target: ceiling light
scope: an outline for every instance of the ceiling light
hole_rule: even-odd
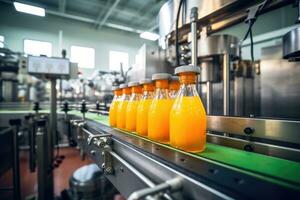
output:
[[[145,39],[154,41],[158,39],[159,37],[159,35],[155,33],[144,31],[146,32],[141,33],[140,36],[140,37]]]
[[[30,14],[44,17],[45,15],[45,9],[43,8],[29,5],[17,2],[13,2],[14,6],[17,11],[26,13]]]

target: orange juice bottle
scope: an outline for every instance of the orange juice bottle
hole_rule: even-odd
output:
[[[170,112],[170,142],[171,146],[190,152],[199,152],[204,151],[206,143],[206,113],[201,100],[197,92],[195,84],[197,74],[200,73],[200,69],[196,66],[189,65],[175,68],[175,73],[180,75],[179,76],[181,86],[177,96]]]
[[[121,96],[117,111],[117,128],[124,129],[125,129],[126,121],[126,112],[128,101],[130,100],[131,88],[126,85],[128,84],[121,84],[120,87],[121,90],[122,88],[122,98]]]
[[[120,100],[121,95],[122,97],[122,89],[117,88],[119,87],[115,87],[113,88],[114,92],[114,97],[110,106],[109,113],[109,122],[110,126],[115,127],[116,127],[117,123],[117,110]]]
[[[153,100],[149,108],[148,117],[148,137],[153,140],[160,142],[167,143],[169,142],[169,115],[172,104],[172,102],[169,96],[169,92],[168,90],[169,84],[169,80],[171,77],[171,75],[166,73],[159,73],[153,75],[151,79],[155,81],[155,91]]]
[[[130,100],[128,103],[126,111],[126,130],[133,132],[136,131],[136,124],[137,108],[140,100],[142,96],[142,86],[138,83],[140,82],[131,82],[127,85],[132,88],[131,91],[131,95]]]
[[[147,136],[148,134],[148,113],[150,105],[152,102],[153,97],[154,87],[153,83],[151,79],[145,79],[139,82],[143,85],[143,94],[142,99],[141,99],[137,109],[137,115],[136,130],[137,134],[144,136]]]
[[[169,83],[169,94],[171,99],[175,99],[177,95],[178,91],[180,87],[179,78],[178,76],[172,76],[172,77]]]

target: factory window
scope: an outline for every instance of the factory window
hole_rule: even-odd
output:
[[[4,36],[0,35],[0,48],[3,48],[4,46]]]
[[[77,65],[81,68],[94,68],[95,66],[95,50],[92,48],[76,46],[71,46],[71,62],[74,62],[79,64]]]
[[[124,52],[116,51],[110,51],[109,54],[109,69],[112,71],[120,71],[120,65],[122,64],[124,72],[125,71],[127,71],[129,67],[128,66],[128,62],[129,58],[128,53]]]
[[[48,42],[33,40],[25,39],[24,42],[24,52],[25,54],[37,56],[44,55],[48,57],[51,57],[52,55],[52,43]]]

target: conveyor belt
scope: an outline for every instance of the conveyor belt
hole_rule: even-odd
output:
[[[208,143],[205,151],[201,153],[193,153],[183,152],[190,156],[196,157],[201,157],[220,163],[233,167],[245,173],[249,173],[252,175],[262,177],[267,180],[283,186],[292,188],[300,190],[300,163],[283,159],[278,158],[255,153],[251,152],[244,151],[232,148],[209,143]],[[91,113],[86,113],[86,118],[92,120],[93,120],[108,126],[108,117]],[[150,140],[144,137],[139,136],[133,133],[127,132],[122,130],[118,130],[135,137],[141,138],[145,140],[150,141]],[[1,110],[0,113],[24,113],[24,111]],[[181,151],[170,146],[151,141],[162,146],[169,148],[176,151]],[[76,111],[72,111],[68,113],[70,114],[79,116],[83,116],[80,112]],[[42,112],[46,113],[49,111],[44,111]]]
[[[261,175],[268,179],[276,183],[286,187],[291,187],[300,190],[300,163],[283,159],[278,158],[250,152],[240,150],[228,147],[217,145],[211,143],[207,143],[206,150],[201,153],[189,153],[185,152],[185,154],[196,157],[202,157],[221,163],[240,169],[246,172],[250,172]],[[108,117],[91,113],[87,113],[86,118],[99,122],[103,124],[108,125]],[[149,139],[140,136],[133,133],[128,132],[118,129],[118,130],[136,137],[142,138],[145,140],[150,141]],[[181,151],[168,145],[157,143],[165,147],[178,151]],[[79,113],[74,111],[69,114],[82,115]]]

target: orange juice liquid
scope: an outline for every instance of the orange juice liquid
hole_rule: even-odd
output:
[[[139,104],[137,110],[136,128],[136,131],[139,135],[146,136],[148,135],[148,115],[150,104],[152,103],[152,99],[142,99]]]
[[[118,106],[117,113],[117,128],[124,129],[125,129],[126,123],[126,112],[128,101],[129,100],[123,100],[125,101],[121,101]]]
[[[136,131],[136,123],[137,109],[139,102],[140,101],[130,101],[127,106],[126,115],[126,130],[131,131]]]
[[[181,149],[185,151],[194,152],[200,152],[205,149],[206,139],[206,113],[202,103],[198,96],[187,97],[189,96],[184,96],[176,99],[172,108],[170,112],[170,143],[173,147]]]
[[[169,99],[154,99],[151,104],[149,108],[148,117],[148,137],[153,140],[160,142],[167,143],[169,142],[169,118],[170,110],[172,106],[172,101]]]
[[[118,106],[120,101],[116,100],[114,100],[111,105],[110,107],[109,114],[109,122],[110,126],[115,127],[117,126],[117,114]]]

